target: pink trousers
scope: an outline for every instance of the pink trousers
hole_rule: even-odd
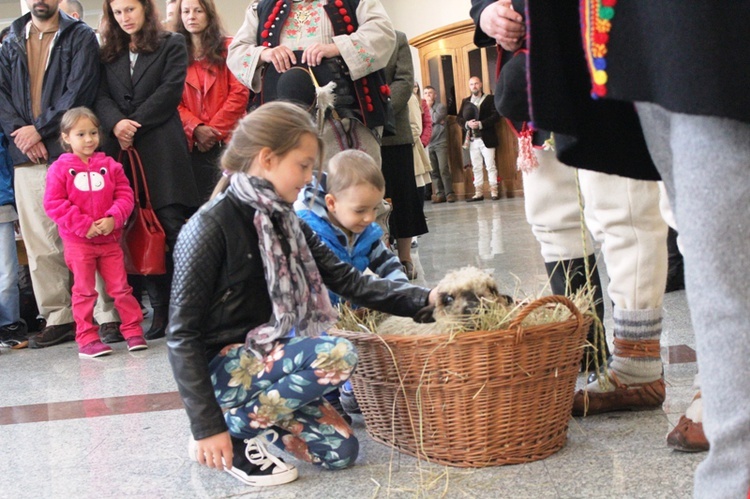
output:
[[[119,243],[93,244],[92,243],[64,241],[64,254],[65,260],[74,277],[74,283],[72,289],[72,309],[76,327],[76,341],[80,347],[99,339],[98,330],[93,323],[93,310],[98,295],[95,286],[95,276],[98,270],[104,282],[107,294],[114,300],[114,305],[121,319],[120,330],[124,338],[144,335],[141,325],[143,318],[140,306],[132,293],[132,288],[128,285],[124,263],[124,256]]]

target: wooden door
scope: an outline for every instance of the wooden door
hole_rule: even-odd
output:
[[[473,21],[467,20],[437,29],[414,38],[409,43],[419,50],[419,55],[423,86],[431,85],[437,90],[439,101],[447,106],[449,116],[447,124],[448,150],[455,192],[460,196],[472,196],[474,191],[469,156],[462,148],[462,130],[456,122],[456,117],[461,101],[470,95],[468,81],[473,75],[482,78],[485,93],[492,93],[496,82],[495,75],[497,52],[496,47],[478,48],[473,44],[474,26]],[[496,151],[496,164],[507,194],[514,195],[521,189],[521,176],[516,170],[517,140],[503,119],[502,119],[496,127],[500,144]]]

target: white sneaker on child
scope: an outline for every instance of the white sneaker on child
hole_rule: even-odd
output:
[[[279,485],[291,482],[297,479],[298,472],[295,466],[286,463],[276,456],[270,454],[260,436],[250,439],[244,440],[232,437],[233,447],[233,460],[231,468],[225,468],[225,471],[241,481],[249,485],[259,487]]]

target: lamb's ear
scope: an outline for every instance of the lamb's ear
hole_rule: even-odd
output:
[[[413,319],[415,322],[422,323],[428,323],[435,322],[434,314],[435,306],[433,305],[427,305],[418,311],[415,315]]]

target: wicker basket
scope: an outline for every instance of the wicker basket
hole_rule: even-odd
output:
[[[334,330],[329,333],[349,339],[359,351],[359,363],[351,383],[364,416],[368,433],[377,441],[392,446],[401,451],[437,463],[460,467],[479,467],[527,462],[542,459],[556,452],[564,445],[571,413],[574,390],[586,335],[591,319],[582,315],[571,301],[561,296],[548,296],[532,302],[523,309],[507,330],[458,333],[451,342],[448,334],[424,336],[379,336],[372,333]],[[535,308],[562,304],[571,310],[572,317],[567,321],[522,328],[522,322]]]

